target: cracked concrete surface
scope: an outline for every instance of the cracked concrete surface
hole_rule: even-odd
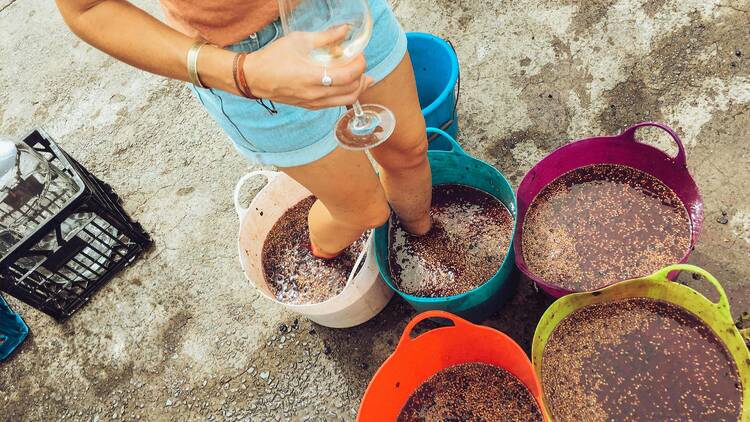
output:
[[[72,420],[352,420],[368,381],[393,348],[413,311],[397,298],[374,320],[350,330],[325,329],[298,318],[259,296],[243,278],[235,252],[237,221],[229,194],[238,177],[254,168],[237,155],[221,132],[182,84],[140,72],[105,56],[70,35],[50,0],[0,1],[0,133],[18,136],[40,125],[93,172],[109,182],[124,199],[124,208],[154,236],[156,246],[138,263],[113,280],[67,323],[60,324],[11,298],[33,332],[18,354],[0,366],[0,419],[11,421]],[[455,42],[462,68],[461,143],[472,153],[498,167],[515,185],[538,159],[571,139],[614,133],[631,124],[648,119],[662,120],[676,128],[686,142],[690,168],[702,191],[706,207],[705,228],[691,261],[711,271],[727,287],[734,316],[750,309],[750,145],[750,0],[502,0],[391,0],[406,30],[434,32]],[[519,278],[517,295],[486,324],[505,331],[528,350],[535,325],[550,300],[534,291],[526,279]],[[664,135],[650,130],[641,132],[646,140],[673,152],[674,147]],[[139,2],[147,10],[156,11],[155,1]],[[722,211],[727,213],[727,224],[719,223]]]

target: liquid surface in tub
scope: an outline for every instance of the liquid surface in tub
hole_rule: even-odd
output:
[[[396,422],[486,421],[531,422],[542,421],[542,414],[533,396],[523,383],[507,371],[496,366],[484,363],[464,363],[447,368],[430,377],[409,397]]]
[[[389,231],[389,263],[391,274],[399,288],[406,293],[422,297],[442,297],[460,294],[478,287],[493,276],[501,266],[510,244],[514,221],[510,212],[502,202],[486,192],[464,185],[447,184],[434,186],[431,211],[433,229],[424,236],[414,236],[405,231],[397,217],[392,217]]]
[[[262,254],[262,263],[267,284],[277,300],[287,303],[295,304],[319,303],[338,295],[344,289],[353,266],[366,244],[368,233],[366,233],[338,257],[331,260],[320,259],[313,256],[309,247],[309,231],[307,223],[307,217],[310,209],[316,200],[315,196],[310,196],[289,209],[273,226],[264,243]]]
[[[726,348],[713,331],[695,316],[682,308],[666,302],[643,298],[633,298],[593,305],[577,310],[567,317],[555,328],[544,349],[542,360],[542,382],[546,400],[554,420],[563,422],[584,420],[599,421],[649,420],[654,421],[738,421],[742,402],[741,386],[737,367]]]
[[[681,201],[673,191],[653,176],[627,166],[604,164],[581,167],[561,176],[543,189],[533,200],[524,219],[522,242],[524,259],[529,270],[543,280],[574,291],[591,290],[619,281],[648,275],[668,265],[679,262],[690,248],[692,226],[688,213]]]

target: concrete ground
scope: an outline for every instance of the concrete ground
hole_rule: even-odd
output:
[[[396,298],[377,318],[355,329],[336,330],[319,327],[286,311],[261,297],[243,277],[236,255],[237,219],[229,196],[236,180],[254,167],[242,160],[182,84],[145,74],[101,54],[71,35],[49,0],[0,0],[0,134],[20,135],[40,125],[93,172],[111,183],[124,200],[125,209],[153,235],[156,247],[139,262],[109,283],[84,309],[62,325],[11,298],[33,331],[19,353],[0,366],[0,419],[11,421],[74,420],[353,420],[367,382],[390,353],[413,310]],[[495,165],[517,186],[526,171],[552,149],[572,139],[617,132],[632,123],[653,119],[667,122],[678,130],[687,146],[690,168],[701,188],[706,207],[705,228],[691,261],[716,274],[729,292],[734,317],[750,309],[750,143],[750,0],[534,0],[502,1],[391,0],[406,30],[434,32],[455,42],[462,66],[461,142],[469,152]],[[528,350],[535,324],[550,300],[533,290],[528,280],[520,278],[518,293],[486,323],[511,335]],[[650,131],[643,133],[652,142],[674,149],[666,137]],[[139,3],[156,12],[156,1]]]

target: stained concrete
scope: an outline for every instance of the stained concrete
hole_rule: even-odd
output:
[[[0,0],[0,133],[18,136],[40,125],[97,175],[111,183],[124,199],[124,207],[152,233],[157,245],[142,260],[112,281],[70,320],[62,325],[11,298],[33,331],[19,353],[0,366],[0,419],[11,421],[74,420],[352,420],[369,379],[393,349],[413,310],[396,298],[376,319],[351,330],[331,330],[298,318],[259,296],[244,279],[237,261],[235,242],[237,222],[229,192],[239,177],[254,168],[236,154],[222,133],[181,84],[146,74],[104,56],[68,33],[50,0]],[[726,287],[735,317],[750,309],[750,186],[750,0],[609,0],[585,1],[393,0],[394,9],[407,30],[434,32],[454,42],[462,65],[461,142],[467,150],[501,169],[516,187],[526,171],[549,151],[573,139],[614,132],[645,119],[663,120],[677,129],[687,146],[689,164],[705,198],[706,223],[692,261],[716,275]],[[517,295],[486,324],[507,332],[528,350],[535,323],[550,301],[521,277]],[[673,144],[662,133],[642,131],[647,141],[674,152]],[[138,3],[156,12],[155,1]]]

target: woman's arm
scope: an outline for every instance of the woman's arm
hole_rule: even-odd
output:
[[[73,32],[89,44],[122,61],[141,69],[171,78],[187,81],[187,52],[195,40],[170,28],[144,11],[124,0],[57,0],[57,5],[64,19]],[[346,66],[332,68],[327,71],[334,81],[334,87],[321,87],[322,68],[307,61],[297,50],[299,43],[312,46],[325,45],[345,36],[345,31],[340,28],[325,33],[313,34],[294,33],[280,39],[263,49],[249,55],[245,65],[245,70],[250,88],[255,96],[312,109],[351,104],[372,81],[363,76],[365,65],[362,55]],[[201,51],[198,64],[201,79],[205,85],[240,95],[235,86],[232,71],[234,52],[207,45]]]

